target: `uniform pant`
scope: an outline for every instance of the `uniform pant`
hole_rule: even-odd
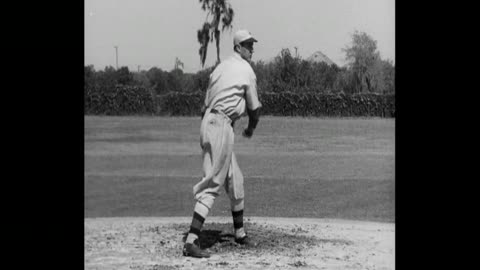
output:
[[[231,118],[220,112],[212,113],[208,107],[202,120],[200,131],[200,143],[202,151],[203,161],[203,176],[200,182],[193,187],[193,193],[196,200],[211,209],[215,199],[220,193],[222,186],[226,190],[231,202],[232,210],[238,211],[243,209],[244,190],[243,183],[244,179],[241,171],[239,167],[234,152],[233,154],[234,135]],[[241,209],[234,209],[236,205]]]

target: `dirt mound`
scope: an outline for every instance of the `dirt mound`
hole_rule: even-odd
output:
[[[171,269],[323,269],[394,269],[394,243],[395,225],[391,223],[380,223],[318,219],[278,218],[246,218],[244,225],[248,234],[259,243],[256,247],[246,248],[234,243],[233,228],[231,217],[208,217],[200,237],[201,246],[212,254],[212,258],[202,259],[183,257],[181,252],[186,235],[189,229],[190,217],[170,217],[168,218],[97,218],[85,219],[85,269],[146,269],[150,270]]]

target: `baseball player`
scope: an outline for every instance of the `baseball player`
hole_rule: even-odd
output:
[[[253,44],[258,41],[246,30],[239,30],[234,35],[234,51],[233,55],[219,64],[214,70],[210,76],[204,104],[202,108],[202,119],[200,131],[200,140],[203,156],[203,177],[193,188],[193,192],[196,203],[194,207],[193,219],[183,249],[183,255],[200,258],[211,257],[206,251],[201,249],[197,241],[203,224],[221,189],[225,188],[230,200],[236,242],[242,245],[256,245],[252,239],[248,238],[243,226],[244,195],[243,176],[233,151],[234,139],[233,127],[236,120],[245,115],[249,117],[248,125],[242,134],[244,137],[251,138],[259,120],[259,111],[261,104],[258,98],[256,86],[256,77],[250,63],[253,52]]]

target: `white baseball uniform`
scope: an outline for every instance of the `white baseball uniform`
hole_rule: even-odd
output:
[[[200,182],[193,187],[195,199],[211,209],[215,199],[218,195],[223,185],[227,193],[232,201],[244,201],[243,176],[233,151],[234,140],[233,123],[241,117],[247,114],[246,109],[254,110],[261,107],[257,94],[255,74],[249,63],[236,52],[234,54],[220,63],[211,74],[205,100],[205,113],[202,120],[200,131],[200,142],[203,154],[203,168],[204,174]]]

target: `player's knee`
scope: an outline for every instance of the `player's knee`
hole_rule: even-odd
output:
[[[211,209],[218,194],[210,193],[207,193],[196,196],[196,200],[204,205],[208,208]]]
[[[242,198],[240,199],[231,199],[231,210],[234,211],[239,211],[244,209],[244,199]]]

